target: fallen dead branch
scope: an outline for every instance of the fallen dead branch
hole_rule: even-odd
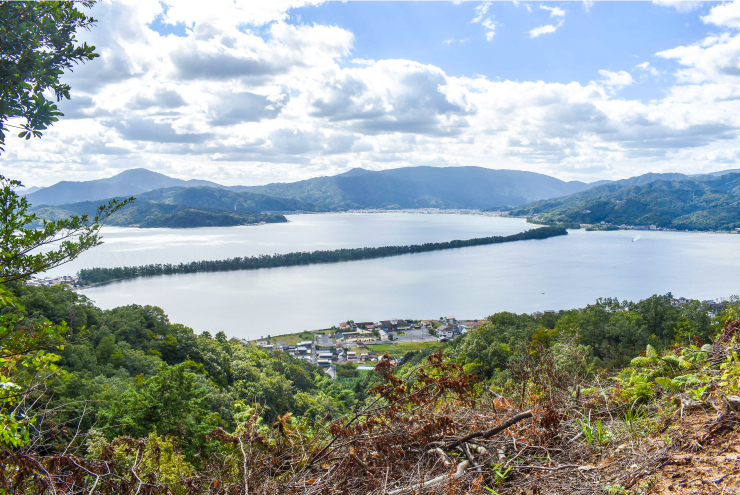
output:
[[[417,491],[419,491],[433,487],[452,479],[458,478],[464,475],[466,470],[471,466],[470,461],[466,460],[458,464],[455,473],[448,475],[442,475],[428,481],[401,488],[387,493],[387,495],[400,495]]]
[[[487,439],[507,429],[517,423],[525,419],[533,417],[532,410],[527,410],[512,417],[500,425],[483,432],[476,432],[454,441],[446,445],[445,448],[449,450],[469,441],[476,438],[482,438]]]

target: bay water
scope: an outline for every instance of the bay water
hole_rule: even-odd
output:
[[[160,276],[117,282],[80,291],[103,309],[134,303],[160,306],[173,321],[192,327],[195,331],[224,332],[230,336],[249,338],[330,327],[348,319],[359,321],[399,318],[429,319],[453,314],[459,319],[481,318],[499,311],[525,312],[579,308],[601,297],[638,300],[657,293],[703,299],[740,294],[740,235],[644,231],[588,232],[576,229],[561,237],[341,263],[241,271]],[[534,227],[520,219],[458,214],[383,213],[344,213],[288,216],[290,223],[243,227],[186,229],[104,229],[105,244],[47,275],[74,274],[79,268],[171,263],[321,249],[412,244],[517,233]]]

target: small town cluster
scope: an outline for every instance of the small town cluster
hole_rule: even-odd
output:
[[[32,278],[26,281],[26,285],[37,286],[42,286],[51,287],[57,285],[63,285],[74,286],[78,281],[78,276],[57,276],[59,277],[54,277]]]
[[[372,346],[392,343],[445,342],[465,333],[471,329],[484,324],[481,320],[458,320],[453,316],[447,316],[436,320],[417,320],[395,319],[377,321],[356,322],[349,320],[327,330],[313,332],[313,339],[302,341],[292,344],[283,343],[281,337],[253,342],[257,346],[270,350],[286,352],[297,358],[310,361],[326,369],[330,375],[335,374],[335,364],[351,363],[362,364],[377,361],[379,352],[372,350]],[[249,343],[242,339],[243,344]]]

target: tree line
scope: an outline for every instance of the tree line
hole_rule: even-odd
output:
[[[567,234],[566,228],[557,227],[543,227],[508,236],[495,236],[465,240],[398,246],[370,247],[330,250],[319,250],[311,252],[294,252],[283,254],[264,255],[249,257],[238,257],[222,260],[209,260],[175,264],[155,264],[127,267],[82,269],[78,272],[79,284],[88,285],[135,278],[144,276],[167,275],[171,274],[244,270],[360,260],[475,246],[535,239],[543,239]]]

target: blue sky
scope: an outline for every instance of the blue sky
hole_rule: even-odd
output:
[[[483,2],[332,2],[289,10],[289,22],[334,25],[353,32],[355,39],[352,56],[363,59],[406,59],[437,66],[453,77],[483,75],[490,79],[531,80],[560,83],[579,81],[582,85],[599,78],[598,70],[633,70],[636,65],[646,61],[661,71],[675,70],[677,63],[654,56],[658,52],[683,44],[691,44],[716,30],[701,21],[700,16],[705,15],[716,2],[707,2],[689,12],[680,12],[673,8],[646,2],[595,2],[587,7],[581,2],[532,2],[528,3],[492,2],[487,13],[496,22],[495,35],[490,41],[486,39],[486,29],[479,23],[470,23],[476,16],[475,9]],[[660,97],[673,79],[669,76],[659,80],[648,78],[624,90],[623,97],[648,99]],[[561,8],[565,13],[562,26],[554,33],[530,38],[528,31],[543,25],[556,24],[558,20],[540,6]]]
[[[78,37],[96,46],[101,57],[64,76],[72,87],[72,99],[59,104],[66,116],[38,141],[11,140],[3,158],[6,171],[32,185],[47,185],[63,179],[87,180],[142,166],[174,176],[249,185],[337,174],[358,166],[374,170],[412,166],[472,166],[526,170],[570,180],[618,179],[653,172],[701,173],[740,167],[740,2],[708,2],[661,0],[650,2],[329,2],[318,0],[275,0],[264,2],[162,0],[102,0],[91,9],[99,24]]]

